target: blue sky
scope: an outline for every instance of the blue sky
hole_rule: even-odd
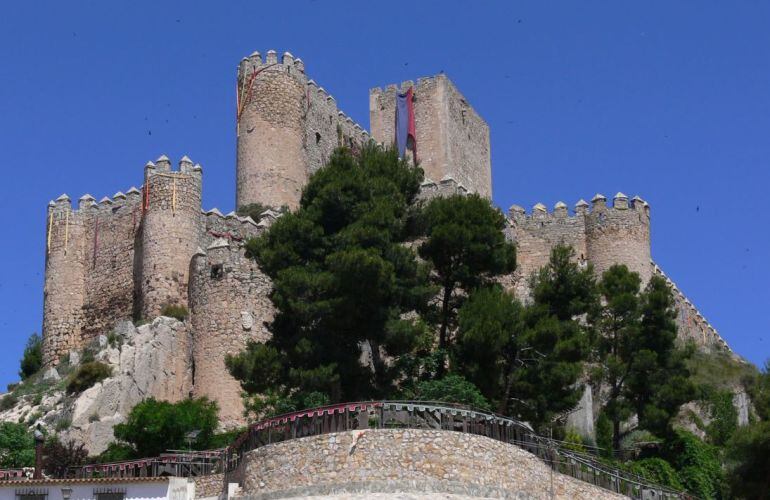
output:
[[[98,198],[140,184],[143,163],[164,153],[176,161],[185,153],[204,166],[204,208],[234,209],[234,101],[236,64],[254,50],[290,51],[305,61],[308,74],[336,97],[339,107],[368,129],[368,88],[445,71],[491,127],[494,199],[499,206],[570,203],[597,193],[640,195],[652,204],[652,255],[738,353],[759,365],[770,356],[770,263],[770,210],[766,195],[770,157],[770,3],[757,1],[549,2],[485,2],[423,1],[392,3],[315,1],[291,2],[4,2],[0,14],[0,163],[3,175],[0,215],[4,234],[0,255],[4,267],[0,276],[0,385],[14,380],[26,338],[41,327],[46,203],[66,191],[74,199],[87,192]]]

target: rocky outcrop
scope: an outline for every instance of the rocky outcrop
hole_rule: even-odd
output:
[[[114,438],[112,430],[115,424],[123,422],[134,406],[149,397],[175,402],[187,398],[192,388],[192,371],[190,363],[190,341],[187,329],[183,323],[171,318],[159,317],[149,324],[136,328],[129,322],[119,323],[114,333],[119,339],[119,345],[107,346],[95,357],[113,367],[113,375],[83,392],[72,404],[72,426],[66,433],[67,437],[83,442],[92,454],[101,453]]]
[[[109,336],[101,335],[83,352],[71,351],[68,364],[50,369],[41,375],[39,381],[29,381],[22,384],[24,390],[16,405],[0,414],[0,421],[26,421],[30,426],[39,423],[59,433],[63,440],[72,439],[84,443],[90,454],[99,454],[114,440],[113,426],[124,421],[134,406],[149,397],[174,402],[187,398],[192,390],[191,340],[188,326],[173,318],[159,317],[149,324],[137,327],[127,321],[119,322]],[[67,373],[73,373],[87,355],[111,367],[112,375],[75,396],[66,394]]]

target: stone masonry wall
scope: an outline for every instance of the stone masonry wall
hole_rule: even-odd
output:
[[[264,63],[258,51],[243,60],[239,68],[238,76],[241,112],[237,139],[237,184],[236,207],[257,202],[273,207],[286,206],[297,207],[302,188],[307,180],[307,172],[303,147],[304,137],[303,117],[306,110],[306,80],[303,66],[295,63],[293,58],[286,53],[279,64],[275,51],[269,51]]]
[[[370,122],[372,139],[387,146],[394,144],[396,95],[414,86],[415,120],[418,162],[425,172],[426,179],[437,182],[451,177],[470,192],[476,192],[486,197],[492,197],[489,128],[445,75],[441,74],[430,78],[420,78],[415,86],[411,81],[403,82],[400,87],[392,84],[385,89],[375,88],[370,90]]]
[[[520,448],[485,437],[447,431],[395,430],[362,430],[302,438],[259,448],[246,454],[243,490],[246,497],[264,496],[279,497],[281,493],[292,494],[355,483],[358,491],[366,491],[366,483],[388,482],[393,486],[404,485],[404,492],[417,491],[431,483],[434,488],[444,486],[443,491],[495,489],[515,498],[551,498],[551,471],[542,461]],[[593,499],[623,498],[622,496],[559,473],[553,473],[553,492],[556,498]]]
[[[188,479],[195,483],[195,499],[212,498],[216,498],[225,493],[224,474],[220,473],[218,474],[211,474],[202,476],[198,476]]]
[[[197,254],[192,265],[193,272],[190,297],[191,317],[194,334],[193,356],[195,369],[194,380],[194,393],[196,397],[205,395],[217,402],[220,408],[219,419],[224,427],[233,428],[245,424],[240,385],[229,373],[224,363],[226,354],[236,354],[243,350],[249,340],[264,342],[269,339],[269,333],[264,324],[272,319],[273,308],[269,298],[271,283],[252,259],[245,257],[242,245],[238,241],[219,238],[207,247],[205,251]]]
[[[87,294],[83,309],[84,321],[81,335],[86,340],[106,331],[119,319],[133,317],[135,312],[135,248],[141,249],[141,238],[140,229],[142,220],[141,193],[133,187],[127,194],[117,193],[111,199],[105,197],[97,204],[90,200],[81,198],[82,202],[92,202],[83,212],[86,218],[85,231],[86,238],[85,285]]]
[[[60,357],[80,345],[80,331],[82,327],[83,315],[82,309],[85,298],[84,269],[85,254],[84,223],[82,214],[72,210],[69,198],[63,195],[54,202],[50,202],[48,209],[47,242],[44,294],[43,329],[43,361],[46,366],[57,364]]]
[[[155,318],[166,305],[186,305],[190,262],[199,244],[201,224],[201,197],[202,181],[201,168],[192,164],[186,157],[180,162],[180,171],[171,172],[169,160],[164,156],[155,163],[147,165],[145,186],[146,198],[142,234],[141,296],[141,311],[144,318]]]

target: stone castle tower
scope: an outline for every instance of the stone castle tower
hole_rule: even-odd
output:
[[[185,331],[191,378],[187,383],[193,396],[206,396],[218,402],[223,425],[234,426],[243,422],[240,386],[226,371],[224,356],[242,351],[248,341],[264,342],[270,337],[265,325],[274,316],[269,296],[271,283],[253,260],[245,257],[244,240],[260,235],[281,213],[267,209],[258,220],[201,208],[203,170],[184,156],[175,170],[165,155],[144,166],[143,186],[98,201],[84,194],[75,210],[66,194],[48,204],[43,329],[44,365],[55,366],[69,351],[82,349],[93,337],[108,332],[119,319],[151,319],[161,314],[166,306],[186,306],[189,311]],[[242,60],[238,68],[237,157],[236,206],[259,203],[269,207],[297,207],[308,176],[323,166],[338,145],[355,150],[370,140],[389,146],[394,142],[396,94],[413,87],[418,159],[427,176],[422,187],[424,197],[473,192],[489,198],[492,194],[489,127],[444,74],[370,91],[371,136],[337,108],[335,99],[305,74],[304,62],[285,52],[279,61],[276,51],[268,51],[265,59],[257,52]],[[527,300],[527,278],[547,261],[551,248],[562,241],[573,246],[580,261],[593,263],[599,273],[614,263],[626,264],[646,281],[654,274],[664,274],[650,259],[650,208],[643,200],[618,193],[609,207],[603,195],[594,196],[591,207],[581,199],[570,216],[566,204],[558,202],[551,214],[539,203],[528,216],[522,207],[511,206],[507,235],[518,246],[518,270],[507,281],[514,293]],[[676,295],[680,336],[694,340],[707,349],[729,349],[721,338],[673,284]]]

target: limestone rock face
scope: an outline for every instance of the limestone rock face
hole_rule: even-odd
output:
[[[115,330],[124,343],[116,347],[106,346],[95,358],[112,366],[113,375],[83,392],[73,403],[71,428],[67,432],[67,438],[73,438],[84,443],[92,455],[104,451],[113,437],[113,425],[123,422],[134,406],[149,397],[175,402],[186,398],[192,388],[192,372],[190,364],[190,344],[188,331],[183,323],[171,318],[159,317],[149,324],[134,328],[130,322],[122,322]]]

